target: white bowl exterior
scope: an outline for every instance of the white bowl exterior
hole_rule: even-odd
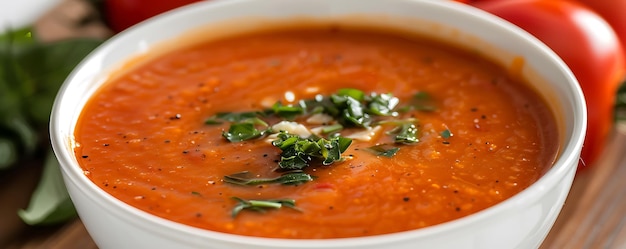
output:
[[[230,0],[190,5],[139,25],[113,38],[95,51],[75,69],[63,86],[53,108],[51,123],[51,136],[54,150],[60,162],[66,186],[84,224],[100,249],[141,248],[347,248],[537,248],[546,236],[562,207],[574,177],[586,127],[586,110],[582,93],[573,75],[561,60],[543,44],[517,28],[481,11],[454,2],[407,0]],[[301,16],[330,17],[368,13],[402,17],[417,17],[440,24],[449,31],[467,33],[511,54],[523,56],[529,68],[547,82],[534,85],[553,100],[563,128],[563,150],[556,164],[536,183],[519,194],[491,208],[458,220],[422,229],[386,235],[356,238],[319,240],[295,240],[256,238],[219,233],[195,228],[165,220],[138,210],[110,196],[84,176],[73,153],[73,133],[76,121],[85,102],[103,82],[104,77],[131,56],[142,53],[156,43],[177,37],[194,28],[226,20],[256,16],[288,19]]]

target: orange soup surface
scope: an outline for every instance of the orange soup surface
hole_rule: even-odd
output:
[[[102,189],[124,202],[151,214],[192,226],[227,233],[265,237],[294,238],[333,238],[367,236],[422,228],[464,217],[499,203],[532,185],[552,164],[558,151],[559,136],[554,116],[544,100],[520,80],[509,76],[506,70],[477,55],[434,42],[388,32],[318,28],[311,29],[267,31],[210,41],[178,49],[132,68],[108,82],[88,101],[77,123],[75,154],[86,175]],[[387,114],[376,115],[366,106],[364,113],[371,120],[360,127],[318,110],[310,110],[282,118],[269,111],[276,107],[302,107],[302,103],[339,96],[347,89],[369,97],[383,95],[399,101]],[[280,130],[304,140],[349,138],[352,142],[336,161],[325,164],[319,159],[310,160],[308,166],[300,169],[280,169],[283,150],[273,144]],[[246,123],[261,134],[251,139],[236,142],[226,139],[232,125]],[[291,184],[277,181],[237,185],[227,179],[252,180],[277,178],[290,173],[311,178]],[[206,121],[224,114],[240,114],[245,112],[257,115],[250,119]],[[306,134],[290,131],[289,127],[304,128]],[[270,203],[269,207],[254,206],[255,202]],[[396,140],[407,133],[410,140]]]

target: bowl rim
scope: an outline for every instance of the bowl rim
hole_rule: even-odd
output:
[[[111,196],[86,177],[75,159],[68,142],[72,134],[62,134],[62,122],[61,117],[64,110],[60,108],[65,106],[63,99],[71,93],[71,89],[83,81],[77,74],[82,70],[86,70],[90,62],[112,47],[116,46],[119,40],[136,30],[155,24],[155,20],[165,21],[181,16],[190,11],[197,11],[202,8],[218,8],[222,5],[246,4],[252,0],[217,0],[215,1],[202,1],[165,13],[141,23],[115,36],[96,49],[81,62],[70,75],[60,89],[52,109],[50,127],[50,133],[53,149],[60,163],[66,184],[76,184],[98,205],[115,211],[110,213],[123,219],[138,219],[135,225],[163,236],[180,239],[187,237],[196,237],[246,245],[258,245],[285,248],[293,247],[297,244],[298,248],[308,248],[324,246],[345,247],[354,247],[360,245],[373,245],[430,236],[453,229],[467,226],[491,216],[501,214],[506,210],[515,209],[518,203],[540,198],[542,194],[553,188],[577,163],[586,128],[586,108],[582,91],[572,73],[561,59],[549,48],[526,32],[515,26],[483,11],[459,3],[448,1],[396,0],[400,2],[418,3],[429,8],[441,8],[475,17],[499,29],[503,29],[539,50],[562,70],[562,74],[569,79],[569,90],[574,102],[570,104],[574,110],[579,110],[572,128],[572,135],[561,148],[560,154],[552,167],[533,184],[521,192],[491,207],[473,214],[441,224],[413,230],[388,234],[361,237],[328,239],[289,239],[254,237],[218,232],[194,227],[170,221],[137,209]],[[272,0],[273,3],[280,2],[286,3],[286,0]],[[374,0],[357,0],[361,3]],[[332,0],[324,2],[329,4]],[[69,122],[75,124],[75,120]]]

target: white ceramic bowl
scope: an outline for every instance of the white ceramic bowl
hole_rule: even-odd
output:
[[[561,60],[548,48],[525,32],[495,17],[474,8],[453,2],[443,1],[388,0],[229,0],[223,1],[203,2],[176,10],[143,23],[111,39],[86,58],[66,81],[56,100],[51,117],[51,134],[54,150],[60,162],[67,187],[82,220],[98,246],[103,249],[140,248],[255,248],[358,248],[362,249],[381,248],[499,248],[537,248],[553,224],[569,191],[576,169],[586,127],[586,112],[583,96],[573,75]],[[225,21],[246,19],[249,27],[262,26],[262,19],[287,20],[303,17],[340,20],[357,20],[374,25],[390,26],[434,36],[489,56],[503,65],[510,65],[516,57],[523,57],[526,63],[521,73],[528,78],[536,89],[548,99],[556,113],[562,134],[561,149],[557,162],[540,180],[522,192],[499,204],[470,216],[427,228],[392,234],[358,238],[313,240],[293,240],[246,237],[203,230],[162,219],[136,209],[107,194],[87,178],[79,166],[73,152],[73,134],[75,125],[84,103],[102,83],[109,73],[130,57],[144,52],[150,47],[200,27]]]

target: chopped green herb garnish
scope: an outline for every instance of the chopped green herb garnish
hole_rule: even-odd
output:
[[[358,127],[367,128],[371,122],[371,118],[369,114],[365,112],[364,107],[361,102],[355,99],[350,96],[331,95],[331,101],[335,104],[336,108],[340,111],[336,116],[339,122],[347,126],[354,126]]]
[[[400,149],[399,147],[394,147],[387,145],[377,145],[375,146],[369,147],[368,146],[367,151],[371,152],[378,156],[383,156],[391,158],[391,157],[395,156]]]
[[[373,92],[368,95],[359,89],[344,88],[329,96],[316,95],[313,99],[302,100],[293,105],[284,105],[280,102],[275,103],[271,108],[256,112],[219,113],[206,120],[205,124],[221,124],[225,122],[231,122],[229,129],[221,134],[230,142],[240,142],[265,136],[274,132],[277,138],[272,141],[272,145],[282,150],[276,171],[284,173],[277,177],[264,178],[255,176],[246,171],[225,176],[223,180],[227,183],[245,186],[268,184],[297,185],[311,181],[315,178],[302,170],[312,165],[330,165],[344,159],[342,155],[352,143],[352,139],[341,136],[340,132],[345,128],[358,128],[371,129],[371,127],[385,124],[394,126],[386,133],[394,136],[396,144],[412,144],[418,142],[418,128],[416,119],[399,120],[390,117],[398,116],[399,99],[390,94],[380,94]],[[261,118],[268,117],[275,122],[277,118],[291,120],[295,120],[312,114],[324,114],[332,117],[332,121],[319,128],[316,135],[309,135],[302,137],[307,132],[294,131],[295,135],[279,129],[275,130]],[[232,197],[240,203],[232,211],[233,218],[241,211],[245,209],[264,213],[267,209],[276,209],[283,206],[294,207],[296,202],[292,200],[244,200],[240,198]],[[409,105],[404,107],[406,111],[415,110],[435,110],[428,94],[421,92],[414,96]],[[395,156],[401,148],[387,145],[378,145],[366,149],[378,156],[391,157]],[[452,134],[442,132],[442,137],[447,138]],[[323,133],[327,137],[318,137]],[[297,123],[292,126],[301,126]]]
[[[352,141],[351,139],[339,136],[328,139],[320,138],[302,138],[297,135],[291,134],[284,132],[280,132],[272,144],[282,150],[279,166],[281,169],[292,170],[300,170],[308,166],[314,161],[321,161],[323,165],[329,165],[342,159],[341,155],[348,147]]]
[[[288,120],[292,120],[299,115],[305,114],[304,113],[304,108],[301,106],[294,106],[290,105],[286,106],[282,105],[279,101],[272,106],[272,109],[277,116],[288,119]]]
[[[357,89],[349,88],[342,88],[344,89],[339,89],[336,94],[336,95],[341,96],[348,96],[358,101],[363,101],[365,98],[365,93],[362,91]]]
[[[399,109],[398,111],[405,112],[412,110],[415,110],[429,112],[435,111],[437,109],[432,98],[428,93],[420,91],[414,95],[409,104]]]
[[[444,139],[450,139],[448,138],[452,137],[452,132],[451,134],[450,130],[446,129],[440,133],[440,136]]]
[[[369,112],[379,116],[395,116],[398,114],[393,111],[399,102],[399,99],[395,97],[391,94],[380,94],[372,93],[368,98],[368,110]]]
[[[322,128],[321,132],[325,134],[337,132],[341,131],[343,128],[344,127],[340,124],[335,124],[327,126],[326,126]]]
[[[286,185],[298,185],[311,181],[315,178],[308,174],[301,171],[296,171],[288,172],[278,177],[272,178],[256,178],[252,176],[248,171],[242,172],[226,176],[224,176],[224,181],[232,184],[250,186],[250,185],[271,184],[276,183]]]
[[[215,115],[209,118],[205,121],[205,124],[220,124],[224,122],[242,122],[242,121],[254,118],[262,117],[266,115],[266,112],[238,112],[240,113],[234,112],[221,112],[223,113],[218,113]]]
[[[245,200],[241,198],[237,197],[231,197],[232,199],[237,201],[238,203],[233,209],[231,215],[234,219],[242,210],[247,210],[264,213],[268,210],[273,209],[278,209],[284,207],[292,208],[299,211],[295,204],[295,200],[291,199],[264,200]]]
[[[386,133],[395,135],[395,142],[397,143],[410,144],[419,142],[419,139],[417,137],[418,130],[416,126],[413,122],[409,121],[405,122],[398,122],[398,126]]]
[[[222,134],[224,138],[231,142],[239,142],[248,140],[258,138],[264,135],[265,131],[258,130],[255,126],[255,123],[251,122],[244,122],[242,123],[236,123],[232,124],[227,132],[223,132]]]

